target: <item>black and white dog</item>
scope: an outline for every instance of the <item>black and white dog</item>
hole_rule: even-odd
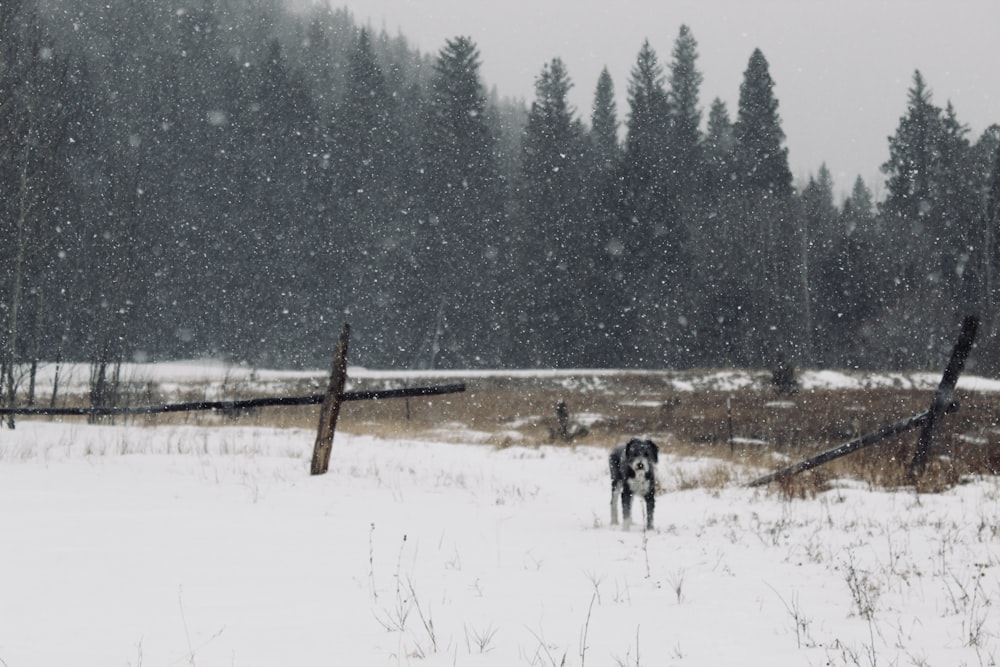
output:
[[[627,530],[631,525],[631,513],[633,496],[637,495],[645,499],[646,507],[646,528],[652,530],[656,487],[655,467],[658,455],[658,446],[650,440],[633,438],[626,444],[617,446],[610,454],[609,461],[612,487],[611,506],[611,525],[618,525],[618,498],[620,493],[624,526]]]

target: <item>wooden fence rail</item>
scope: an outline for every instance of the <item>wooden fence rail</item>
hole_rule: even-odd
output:
[[[153,414],[195,411],[236,411],[263,407],[316,405],[323,403],[326,393],[300,396],[284,397],[264,397],[235,400],[209,401],[200,401],[154,405],[109,407],[65,407],[61,408],[35,407],[0,408],[0,415],[79,416],[105,416]],[[467,388],[464,383],[381,390],[359,391],[349,391],[342,394],[342,401],[360,401],[429,396],[463,392]]]
[[[303,396],[283,397],[262,397],[238,400],[204,401],[138,406],[57,408],[17,407],[0,408],[0,415],[84,416],[141,415],[197,411],[211,411],[234,412],[263,407],[283,406],[322,405],[310,468],[310,475],[324,475],[328,470],[334,436],[341,405],[344,401],[377,400],[429,396],[465,392],[465,383],[406,388],[350,392],[345,392],[350,326],[345,323],[337,345],[326,391],[322,393]]]
[[[935,428],[941,416],[954,412],[958,407],[953,400],[954,391],[974,342],[979,323],[978,316],[968,316],[963,321],[959,337],[954,347],[947,366],[928,410],[896,422],[805,460],[757,478],[747,484],[751,487],[761,486],[777,481],[819,466],[863,448],[873,445],[885,439],[920,426],[922,430],[913,460],[906,471],[909,483],[916,483],[918,477],[923,471],[929,452]]]

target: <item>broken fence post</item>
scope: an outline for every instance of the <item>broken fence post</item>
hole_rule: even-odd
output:
[[[927,412],[929,417],[923,424],[913,456],[907,470],[907,481],[912,484],[916,483],[918,477],[924,472],[929,454],[935,428],[941,415],[945,414],[953,403],[953,393],[975,340],[979,322],[978,316],[966,316],[963,321],[959,338],[954,347],[950,359]]]
[[[339,339],[332,364],[328,387],[326,391],[321,409],[317,435],[311,463],[311,475],[318,475],[325,474],[328,470],[332,448],[332,444],[341,405],[346,379],[347,355],[350,332],[350,325],[345,323],[344,327]]]
[[[751,487],[762,486],[774,481],[787,478],[810,469],[814,468],[895,435],[905,432],[925,423],[929,413],[925,411],[889,425],[875,432],[869,433],[808,459],[755,479],[747,484]]]
[[[726,398],[726,404],[728,427],[728,440],[730,448],[730,454],[734,453],[734,438],[732,414],[732,397],[731,395]]]
[[[746,485],[752,487],[761,486],[814,468],[895,435],[922,425],[921,439],[907,473],[911,484],[924,469],[935,424],[941,415],[950,413],[958,408],[953,401],[953,392],[975,338],[979,320],[976,316],[969,316],[964,319],[961,332],[929,410],[917,414],[884,427],[878,431],[867,434],[810,458],[753,480]]]

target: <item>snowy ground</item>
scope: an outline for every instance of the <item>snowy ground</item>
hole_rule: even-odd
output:
[[[882,492],[843,485],[813,499],[793,500],[736,485],[688,489],[692,480],[711,479],[712,462],[662,457],[660,471],[666,491],[658,500],[655,531],[610,528],[606,450],[594,448],[505,448],[337,435],[330,473],[317,478],[307,475],[314,432],[263,428],[170,426],[93,426],[22,419],[14,431],[0,430],[0,665],[7,667],[363,665],[706,665],[992,665],[1000,655],[1000,481],[980,479],[940,495]]]
[[[234,390],[272,390],[277,386],[299,382],[312,382],[318,390],[326,387],[327,370],[282,371],[268,370],[210,360],[156,364],[124,363],[121,373],[122,380],[137,385],[152,383],[162,392],[176,392],[197,385],[205,387],[206,398],[225,398]],[[348,370],[348,384],[353,380],[379,380],[408,382],[418,378],[467,379],[498,377],[543,377],[562,380],[569,385],[578,384],[582,379],[599,386],[602,377],[628,375],[665,377],[675,391],[705,390],[728,391],[771,387],[771,373],[767,371],[727,370],[700,373],[654,370],[647,371],[597,370],[536,370],[383,371],[351,366]],[[941,380],[941,373],[920,372],[906,373],[881,373],[802,369],[798,378],[801,389],[855,389],[873,387],[911,388],[932,391]],[[58,370],[62,394],[87,391],[89,367],[84,364],[44,364],[38,370],[38,395],[44,397],[48,395]],[[958,386],[962,389],[995,392],[1000,391],[1000,381],[968,374],[961,376]]]

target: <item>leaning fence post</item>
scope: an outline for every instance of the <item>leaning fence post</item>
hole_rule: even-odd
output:
[[[728,438],[731,454],[734,454],[734,439],[732,413],[732,397],[731,395],[726,398],[726,404],[728,427]]]
[[[954,347],[948,364],[933,398],[928,413],[928,418],[924,421],[913,457],[907,469],[907,481],[913,485],[925,469],[936,425],[941,415],[945,414],[952,404],[954,391],[976,337],[979,320],[977,316],[971,315],[964,318],[959,338]]]
[[[915,483],[917,476],[921,474],[926,463],[935,424],[940,417],[957,408],[952,399],[954,390],[974,341],[979,321],[976,316],[968,316],[963,321],[961,333],[933,400],[930,409],[885,427],[876,432],[870,433],[806,460],[753,480],[747,485],[752,487],[764,485],[776,480],[784,479],[872,445],[891,436],[899,434],[918,426],[923,426],[916,453],[907,471],[909,483]]]
[[[341,405],[346,380],[347,354],[350,331],[350,325],[346,323],[338,341],[337,347],[332,363],[328,387],[325,394],[321,409],[318,430],[311,463],[311,475],[318,475],[327,473],[332,449],[332,443]]]

